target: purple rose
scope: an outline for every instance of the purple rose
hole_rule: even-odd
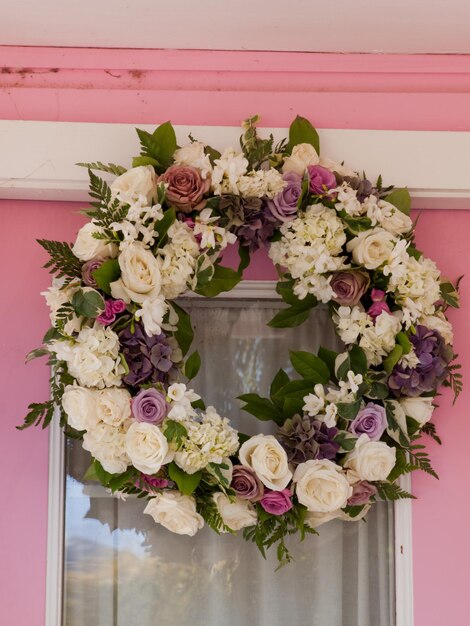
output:
[[[374,319],[380,315],[384,311],[390,314],[390,309],[386,301],[386,295],[384,291],[379,289],[375,288],[371,290],[371,294],[372,304],[369,308],[367,312]]]
[[[105,311],[96,318],[97,321],[104,325],[108,325],[113,323],[116,319],[116,314],[123,312],[126,308],[126,303],[122,300],[118,299],[116,300],[110,299],[105,300]]]
[[[264,487],[252,470],[241,465],[235,465],[233,468],[232,480],[231,481],[231,486],[240,498],[252,501],[253,502],[258,501],[264,496]]]
[[[209,175],[206,179],[202,179],[200,171],[192,166],[182,166],[174,165],[170,167],[159,177],[158,182],[163,182],[167,184],[166,196],[168,203],[173,205],[186,214],[193,210],[201,210],[205,205],[203,198],[204,194],[209,191],[211,180]]]
[[[350,425],[349,430],[358,437],[363,434],[367,434],[372,441],[378,441],[387,427],[387,421],[385,408],[382,406],[371,402],[366,405],[364,409],[360,410],[355,418]]]
[[[376,487],[372,484],[366,481],[361,481],[353,485],[353,493],[346,503],[350,506],[358,506],[366,504],[370,501],[370,498],[376,495],[377,491]]]
[[[103,257],[96,257],[84,263],[81,270],[83,282],[88,286],[93,288],[97,288],[98,286],[93,276],[93,272],[99,268],[107,259]]]
[[[266,512],[278,516],[283,514],[293,508],[293,504],[291,499],[292,495],[290,490],[286,488],[281,491],[267,491],[260,501],[261,505]]]
[[[309,183],[309,190],[312,194],[323,195],[331,189],[337,187],[336,177],[331,171],[319,165],[311,165],[307,167]]]
[[[353,306],[357,305],[360,299],[366,291],[369,285],[370,280],[368,274],[358,271],[344,271],[340,272],[333,272],[330,285],[335,294],[333,300],[341,306]]]
[[[282,222],[290,221],[296,217],[298,209],[298,202],[301,195],[302,180],[300,176],[293,172],[288,172],[283,175],[283,180],[288,183],[281,192],[280,192],[272,199],[267,199],[267,206],[269,210],[275,218]]]
[[[154,388],[142,389],[132,400],[131,404],[133,417],[139,422],[144,422],[158,425],[162,423],[166,416],[168,411],[168,405],[166,401],[165,396]]]

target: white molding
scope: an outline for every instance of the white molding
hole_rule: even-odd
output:
[[[64,463],[65,439],[58,424],[58,416],[56,416],[50,429],[49,469],[48,545],[47,556],[46,613],[46,626],[61,626],[63,566],[64,520],[64,505],[65,491],[64,487],[65,467]],[[394,503],[395,596],[396,618],[396,626],[413,626],[413,576],[412,553],[412,500],[399,500]],[[222,298],[243,300],[258,299],[278,299],[279,297],[275,290],[276,281],[263,281],[247,280],[240,283],[229,293],[220,295]],[[411,477],[407,475],[402,477],[399,482],[401,488],[411,492]],[[201,297],[189,292],[185,297]]]
[[[76,162],[104,161],[130,166],[131,157],[140,151],[133,125],[65,122],[21,121],[2,120],[0,124],[0,140],[4,157],[0,174],[0,198],[44,200],[87,201],[87,170],[74,166]],[[365,172],[373,180],[381,173],[386,183],[409,187],[415,208],[470,208],[470,178],[468,174],[468,155],[470,151],[470,132],[325,129],[319,131],[324,155]],[[216,126],[175,126],[180,144],[186,142],[189,132],[217,148],[237,145],[241,128]],[[286,129],[262,129],[263,133],[272,132],[276,139],[286,135]],[[140,125],[143,129],[153,130],[157,121],[154,126]]]
[[[64,528],[65,524],[64,515],[65,493],[65,437],[59,425],[59,415],[56,413],[50,426],[49,439],[48,516],[47,545],[46,592],[45,615],[45,626],[62,626],[63,582]]]

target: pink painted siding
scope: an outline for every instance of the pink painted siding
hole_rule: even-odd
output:
[[[257,110],[266,125],[286,126],[297,112],[308,117],[319,127],[470,130],[469,57],[365,57],[361,55],[315,55],[284,53],[232,53],[164,51],[47,50],[0,48],[0,64],[12,69],[0,74],[0,119],[25,119],[149,123],[171,118],[174,123],[231,125]],[[9,297],[0,300],[2,382],[4,391],[0,400],[3,452],[0,458],[2,475],[9,482],[0,525],[3,562],[0,575],[2,625],[39,626],[44,625],[45,549],[47,514],[47,434],[37,430],[20,433],[13,428],[20,422],[28,403],[47,396],[47,372],[39,361],[23,366],[24,353],[37,345],[47,324],[47,314],[38,292],[48,286],[49,276],[39,268],[45,257],[34,238],[41,237],[71,240],[82,218],[75,213],[77,207],[72,204],[1,201],[0,206],[0,282]],[[469,462],[466,443],[470,437],[470,422],[465,418],[469,395],[466,390],[454,409],[445,393],[436,419],[444,447],[431,446],[440,481],[419,475],[414,480],[414,491],[419,498],[414,507],[415,626],[466,625],[470,609],[465,566],[470,559],[470,542],[467,535]],[[470,262],[470,211],[424,211],[418,226],[418,243],[451,279],[465,272]],[[467,379],[469,374],[470,338],[465,311],[470,304],[469,280],[462,283],[463,310],[452,314],[456,332],[456,342]],[[274,277],[268,262],[259,256],[246,277],[259,279]],[[119,74],[120,69],[128,73],[117,78],[106,73]],[[447,158],[466,158],[466,155],[447,155]],[[48,70],[44,76],[32,70]]]

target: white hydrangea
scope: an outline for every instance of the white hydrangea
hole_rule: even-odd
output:
[[[81,286],[79,281],[73,281],[64,287],[65,278],[54,278],[51,286],[40,294],[45,298],[47,304],[50,309],[49,317],[52,325],[55,326],[57,319],[57,313],[61,306],[71,301],[72,297]],[[64,332],[69,335],[80,330],[83,320],[84,319],[73,314],[72,318],[65,323],[64,328]]]
[[[118,336],[108,327],[96,326],[91,328],[87,327],[81,330],[73,343],[66,341],[55,341],[50,344],[51,351],[55,352],[59,360],[66,362],[69,373],[78,381],[79,385],[86,387],[96,387],[100,389],[106,387],[119,386],[125,371],[119,356],[119,343]]]
[[[220,195],[226,193],[239,194],[238,183],[240,177],[247,173],[248,161],[244,156],[242,152],[237,152],[232,148],[227,148],[219,159],[215,159],[212,177],[212,189],[215,195]]]
[[[296,281],[294,291],[301,300],[309,293],[314,295],[322,302],[328,302],[334,294],[329,283],[330,277],[320,275],[346,268],[344,256],[340,256],[346,237],[342,221],[337,216],[334,210],[319,204],[308,207],[305,214],[281,226],[282,240],[272,243],[269,254],[274,263],[286,268]]]
[[[358,338],[373,322],[372,318],[365,312],[362,306],[357,306],[351,307],[339,306],[333,317],[336,329],[342,341],[347,345],[354,343],[356,343]]]
[[[393,293],[395,300],[403,309],[405,326],[408,328],[422,317],[435,314],[435,303],[440,299],[440,273],[435,263],[430,259],[423,256],[417,259],[408,255],[402,259],[400,266],[390,273],[390,278],[387,291]]]
[[[237,183],[239,194],[245,197],[255,197],[259,198],[263,197],[274,198],[285,187],[286,183],[283,179],[282,175],[274,168],[266,170],[251,171],[247,174],[240,177]]]
[[[237,450],[239,446],[237,431],[231,427],[227,418],[222,418],[213,407],[209,406],[203,414],[201,420],[186,420],[182,422],[187,430],[187,435],[184,439],[180,448],[176,451],[175,458],[176,464],[187,473],[192,474],[204,468],[210,463],[221,464],[224,458],[233,455]]]
[[[100,421],[86,432],[83,437],[83,448],[91,453],[93,457],[99,461],[105,471],[113,474],[117,474],[125,472],[131,461],[126,452],[126,434],[133,421],[132,419],[126,419],[117,427],[111,425],[103,421]]]
[[[186,224],[177,220],[172,225],[168,231],[169,242],[163,248],[159,249],[156,257],[159,267],[161,279],[161,293],[168,299],[174,299],[183,293],[187,290],[187,286],[195,270],[196,260],[200,253],[199,246],[194,236],[192,229]]]

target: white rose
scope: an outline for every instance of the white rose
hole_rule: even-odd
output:
[[[434,410],[433,399],[432,397],[412,397],[408,398],[403,398],[399,400],[399,402],[405,414],[416,421],[422,426],[428,422],[431,418]]]
[[[346,475],[342,472],[342,468],[329,460],[325,459],[321,460],[310,460],[297,466],[293,479],[296,484],[296,492],[299,502],[305,506],[310,511],[325,513],[334,511],[345,506],[349,497],[352,495],[352,489],[347,480]]]
[[[90,452],[100,463],[105,471],[111,474],[120,474],[125,472],[129,465],[129,459],[125,453],[120,448],[114,444],[107,444],[96,445]]]
[[[159,295],[161,284],[161,277],[158,263],[151,251],[140,244],[136,242],[126,247],[119,256],[118,260],[121,271],[121,277],[110,285],[112,296],[117,299],[123,299],[127,304],[131,301],[142,303],[149,298],[154,298]]]
[[[126,203],[131,203],[143,195],[150,206],[156,190],[156,176],[153,168],[149,165],[132,168],[114,180],[110,187],[113,196],[117,197],[122,201]]]
[[[345,468],[355,471],[361,480],[366,480],[372,482],[386,480],[396,463],[396,449],[387,445],[385,442],[377,441],[371,441],[366,434],[362,434],[357,441],[354,449],[346,457]]]
[[[451,324],[445,317],[443,313],[438,313],[434,315],[429,315],[424,317],[419,320],[419,323],[423,325],[432,330],[437,330],[441,334],[443,338],[446,343],[452,346],[453,344],[453,329]]]
[[[273,435],[260,435],[255,436],[244,442],[239,451],[239,458],[242,465],[253,470],[263,484],[267,487],[275,491],[280,491],[286,488],[292,477],[292,473],[289,468],[287,456],[285,451]]]
[[[84,387],[68,385],[65,389],[62,398],[62,405],[67,417],[68,424],[73,428],[79,431],[87,430],[97,423],[98,419],[96,416],[96,394],[92,391]]]
[[[204,149],[205,147],[203,143],[196,141],[176,150],[173,156],[175,165],[191,166],[197,168],[200,172],[203,179],[206,179],[208,174],[212,173],[212,167],[210,161],[209,156],[205,154]]]
[[[169,449],[168,442],[160,428],[150,423],[144,423],[134,422],[130,427],[126,435],[126,451],[133,464],[137,469],[146,474],[155,474],[161,469],[162,465],[166,464],[172,461],[174,456],[174,451]]]
[[[392,234],[385,230],[380,228],[375,229],[362,232],[356,237],[347,243],[347,250],[352,253],[353,260],[356,264],[361,265],[369,269],[375,269],[387,261],[391,255],[397,240]]]
[[[96,257],[109,257],[114,258],[117,254],[117,246],[114,244],[109,244],[104,240],[93,237],[93,233],[102,233],[103,229],[92,222],[87,222],[78,232],[76,240],[72,248],[74,255],[82,261],[88,261]]]
[[[162,294],[155,297],[145,300],[142,305],[142,308],[135,312],[135,316],[137,319],[141,318],[145,331],[148,336],[158,335],[162,332],[161,327],[164,316],[168,310],[168,306]]]
[[[131,417],[131,396],[125,388],[111,387],[99,391],[96,395],[96,414],[99,419],[111,426],[118,427],[127,419]]]
[[[394,235],[399,235],[407,233],[412,229],[413,224],[410,217],[398,209],[392,204],[382,200],[377,203],[382,212],[382,218],[380,222],[380,226]]]
[[[319,165],[333,172],[336,172],[342,176],[355,177],[359,175],[354,171],[348,168],[343,165],[332,160],[327,157],[321,156],[319,160]]]
[[[223,492],[217,492],[212,495],[215,502],[219,513],[225,525],[229,527],[232,531],[237,531],[245,527],[252,526],[257,523],[257,514],[255,508],[251,502],[242,499],[238,497],[232,502]],[[223,530],[221,532],[228,532]]]
[[[314,147],[311,144],[303,143],[293,147],[291,155],[285,158],[282,170],[284,172],[293,172],[301,176],[303,176],[308,165],[317,165],[319,162],[319,157]]]
[[[305,523],[315,529],[321,525],[335,519],[348,522],[356,522],[361,520],[366,516],[372,506],[369,504],[364,506],[361,512],[354,517],[352,517],[340,509],[335,511],[326,513],[308,512],[305,518]]]
[[[196,504],[194,498],[182,494],[178,492],[164,492],[151,499],[144,510],[144,513],[151,515],[155,522],[160,524],[175,534],[194,536],[204,525],[204,519],[196,512]]]

